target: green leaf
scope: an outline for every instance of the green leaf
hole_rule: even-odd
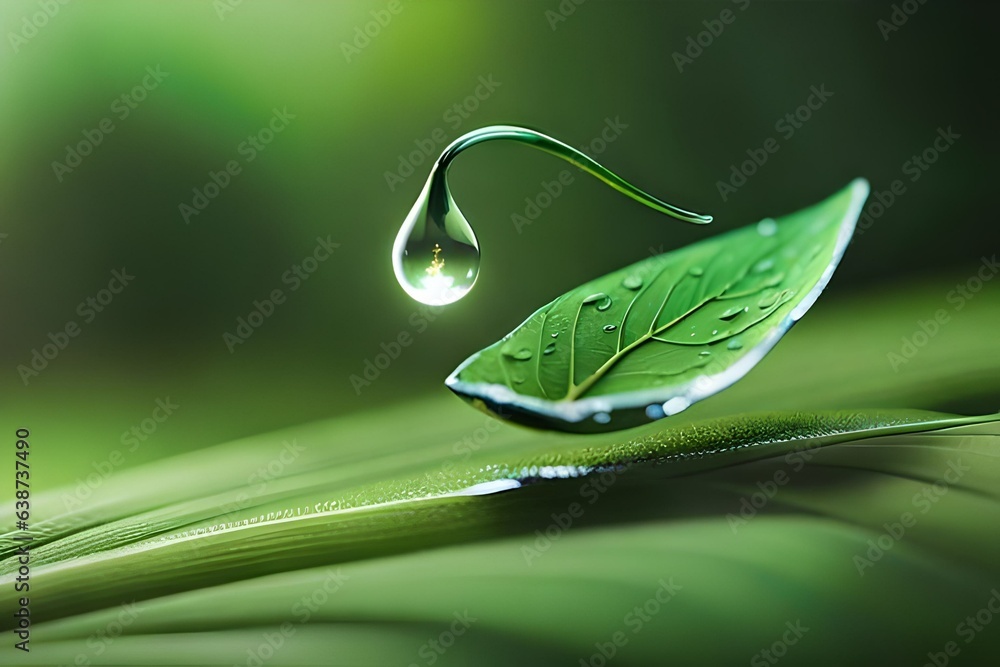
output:
[[[147,503],[149,470],[123,471],[122,517],[96,528],[109,539],[99,544],[77,532],[33,550],[31,588],[36,644],[23,664],[71,664],[82,653],[96,664],[152,664],[168,653],[173,664],[247,664],[247,653],[288,623],[280,664],[426,664],[416,652],[466,610],[477,621],[438,664],[509,664],[512,654],[531,664],[575,663],[618,630],[629,631],[626,664],[661,664],[665,653],[686,664],[707,655],[713,664],[734,664],[780,637],[786,621],[802,620],[812,633],[796,650],[803,664],[822,664],[818,657],[846,649],[836,628],[847,613],[872,615],[854,631],[879,642],[855,642],[848,663],[876,646],[888,656],[905,649],[916,659],[926,651],[912,642],[914,629],[934,634],[929,651],[964,617],[985,603],[995,582],[998,533],[982,529],[1000,520],[998,417],[960,418],[918,411],[767,414],[716,420],[581,448],[568,438],[538,455],[489,452],[449,469],[441,465],[451,451],[427,446],[453,439],[448,425],[438,424],[437,434],[405,432],[380,447],[405,458],[415,444],[422,455],[394,467],[325,451],[234,511],[224,491],[248,492],[243,482],[262,451],[280,452],[283,433],[174,458],[172,464],[238,472],[231,480],[206,481],[196,504],[187,500],[128,515],[128,503]],[[382,435],[386,415],[345,433],[338,421],[295,429],[299,442],[358,437],[358,452]],[[676,597],[635,634],[624,619],[657,592],[661,579],[681,585]],[[855,562],[905,510],[917,515],[917,523],[869,567]],[[14,607],[17,557],[0,564],[0,605]],[[523,485],[505,493],[455,494],[472,484],[515,478]],[[247,517],[325,502],[326,510],[240,525]],[[961,472],[927,500],[914,500],[953,468]],[[772,497],[746,514],[741,504],[770,485]],[[708,641],[720,627],[731,628],[726,642]],[[573,511],[572,525],[553,531],[554,522]],[[249,462],[231,456],[237,448],[250,449]],[[66,547],[75,540],[90,543],[82,552]],[[100,633],[126,633],[107,644]],[[906,605],[907,614],[892,613],[894,604]]]
[[[446,381],[447,387],[477,407],[504,418],[531,426],[577,432],[596,432],[623,429],[671,415],[730,386],[754,367],[815,301],[826,286],[849,241],[870,187],[860,178],[826,201],[778,220],[770,219],[640,262],[580,286],[538,310],[505,338],[467,359]]]
[[[115,603],[126,596],[138,599],[275,572],[403,551],[507,533],[507,527],[492,524],[490,508],[475,498],[533,483],[592,475],[672,461],[671,467],[657,473],[661,478],[785,453],[809,439],[812,448],[856,439],[990,421],[993,417],[963,418],[918,411],[753,415],[715,420],[626,440],[613,440],[600,447],[581,447],[569,439],[532,456],[510,452],[499,458],[486,457],[461,465],[435,466],[401,477],[388,471],[359,486],[341,482],[339,493],[328,493],[331,481],[358,479],[354,470],[370,467],[364,458],[351,465],[318,452],[306,472],[264,486],[260,495],[248,493],[246,475],[203,485],[198,496],[145,511],[135,511],[150,487],[146,470],[128,472],[129,493],[120,499],[118,519],[110,512],[103,523],[88,529],[79,525],[88,514],[83,509],[37,525],[42,536],[32,547],[32,597],[42,603],[35,613],[36,621]],[[225,446],[176,458],[175,463],[186,468],[214,470],[232,459],[233,447]],[[17,530],[0,537],[0,583],[13,578],[18,569]],[[247,461],[233,469],[239,473],[264,459],[242,442]],[[289,449],[270,436],[264,449],[271,456]],[[16,594],[11,586],[0,589],[0,601]],[[156,467],[160,473],[167,468],[164,461]],[[216,464],[205,466],[207,455]]]

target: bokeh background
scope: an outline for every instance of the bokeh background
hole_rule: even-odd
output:
[[[878,23],[893,19],[890,2],[625,2],[402,0],[393,14],[388,2],[109,1],[69,3],[5,2],[1,5],[0,110],[4,149],[0,157],[0,402],[5,428],[31,427],[39,486],[71,482],[155,412],[157,398],[180,406],[126,457],[129,466],[276,428],[384,406],[416,396],[445,394],[442,380],[463,358],[506,333],[538,306],[580,283],[650,254],[817,202],[860,175],[884,192],[899,178],[906,187],[853,243],[826,295],[798,327],[840,327],[885,374],[888,355],[1000,246],[995,217],[996,104],[990,101],[997,10],[994,4],[927,2],[890,33]],[[438,312],[424,312],[397,287],[388,260],[394,235],[426,176],[427,162],[390,187],[386,175],[422,143],[453,138],[483,125],[505,122],[536,126],[576,146],[590,145],[610,120],[623,128],[596,156],[610,168],[670,202],[716,215],[713,226],[696,228],[659,215],[580,174],[532,223],[518,228],[511,220],[565,168],[558,160],[518,145],[489,144],[460,157],[450,178],[456,197],[475,227],[484,251],[479,284],[467,299]],[[276,287],[289,298],[232,353],[222,338]],[[725,201],[717,184],[771,136],[781,147]],[[72,319],[81,332],[27,384],[17,370]],[[370,385],[357,390],[349,380],[403,331],[414,340]],[[282,282],[283,273],[314,251],[319,236],[340,246],[297,291]],[[88,323],[76,309],[123,266],[135,279]],[[180,209],[233,159],[242,169],[206,208],[186,221]],[[795,349],[795,330],[760,367],[776,364],[806,375],[824,351]],[[915,181],[904,165],[950,127],[960,137]],[[806,101],[815,85],[833,93],[789,138],[775,124]],[[277,108],[294,117],[250,162],[240,145],[268,125]],[[107,119],[113,127],[69,173],[53,166]],[[735,19],[679,69],[677,59],[726,9]],[[952,327],[929,343],[939,349],[991,334]],[[998,409],[976,395],[952,405],[911,405],[984,412]],[[997,284],[977,294],[977,308],[996,308]],[[748,389],[742,405],[766,410],[775,407]],[[881,320],[882,339],[865,339],[873,320]],[[150,69],[167,74],[137,93]],[[935,357],[928,353],[900,370],[906,374]],[[145,98],[127,107],[122,95]],[[964,398],[958,383],[949,400]]]

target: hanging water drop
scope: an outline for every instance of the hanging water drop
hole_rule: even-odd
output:
[[[437,306],[449,304],[461,299],[474,285],[479,274],[480,254],[477,240],[471,227],[455,204],[443,183],[436,183],[436,171],[432,171],[431,176],[397,234],[393,249],[393,265],[398,282],[411,297],[422,303]]]
[[[478,278],[480,263],[480,250],[475,234],[453,199],[447,184],[447,174],[453,160],[462,151],[481,142],[504,139],[517,141],[538,148],[570,162],[583,171],[591,174],[633,199],[658,211],[687,222],[702,224],[710,222],[712,217],[687,211],[656,198],[624,180],[586,155],[566,144],[534,130],[517,126],[500,125],[479,128],[460,137],[447,146],[434,163],[427,180],[399,230],[394,243],[392,255],[394,273],[399,283],[412,298],[427,305],[441,306],[457,301],[470,291]],[[602,311],[611,307],[610,297],[598,307]],[[630,276],[627,289],[638,289],[642,280],[634,287]]]

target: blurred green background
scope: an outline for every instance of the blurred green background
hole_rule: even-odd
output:
[[[878,26],[894,12],[890,2],[654,2],[462,1],[340,2],[77,2],[61,5],[54,1],[1,4],[0,109],[5,149],[0,157],[1,406],[6,433],[21,425],[33,430],[39,485],[49,486],[79,477],[101,453],[122,448],[123,434],[151,418],[159,398],[179,407],[127,456],[127,466],[270,429],[386,405],[416,395],[445,395],[442,379],[465,357],[509,331],[535,308],[580,283],[650,254],[817,202],[860,175],[884,193],[898,178],[905,188],[852,245],[827,293],[799,327],[829,327],[856,341],[881,374],[888,370],[887,355],[926,318],[1000,246],[994,215],[995,108],[987,103],[997,11],[994,4],[928,2],[891,33]],[[468,298],[439,312],[425,312],[396,286],[388,256],[396,230],[422,184],[428,164],[390,187],[387,178],[412,151],[482,126],[502,122],[534,125],[575,146],[601,147],[597,158],[626,178],[673,203],[716,215],[713,226],[697,228],[660,216],[580,174],[531,224],[517,228],[511,220],[565,168],[559,161],[518,145],[490,144],[461,157],[450,179],[457,199],[475,227],[484,251],[480,282]],[[288,299],[231,353],[222,337],[277,287]],[[717,184],[771,136],[781,148],[724,201]],[[404,331],[414,343],[358,393],[349,380]],[[72,319],[81,331],[27,384],[19,370]],[[760,366],[807,373],[817,356],[794,346],[797,330]],[[295,291],[281,277],[315,249],[319,237],[340,245]],[[77,305],[98,294],[121,267],[136,278],[90,321]],[[232,160],[240,169],[202,211],[186,220],[181,210]],[[907,161],[933,146],[940,127],[960,135],[916,181]],[[791,136],[778,122],[808,100],[812,86],[833,93]],[[271,123],[275,110],[288,113],[282,130],[258,150],[243,144]],[[950,328],[928,344],[939,348],[996,335]],[[82,143],[97,144],[67,172],[67,152]],[[766,410],[775,407],[748,388],[742,407]],[[997,285],[986,286],[976,308],[997,308]],[[621,128],[607,145],[593,144],[610,120]],[[994,411],[997,405],[911,405]],[[916,374],[929,353],[900,370]],[[920,291],[924,300],[907,303],[898,296]],[[687,51],[691,60],[678,69],[675,53]],[[877,319],[881,338],[865,337]]]

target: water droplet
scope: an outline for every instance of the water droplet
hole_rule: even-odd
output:
[[[604,325],[603,329],[606,333],[610,333],[615,331],[617,329],[617,325],[610,324],[605,326]]]
[[[771,275],[763,284],[766,287],[773,287],[778,285],[784,280],[785,276],[784,272],[779,272]]]
[[[506,357],[522,361],[531,359],[532,353],[530,349],[525,347],[515,351],[508,349],[504,349],[502,352]]]
[[[472,228],[457,207],[443,184],[435,185],[436,176],[433,171],[419,197],[405,219],[396,237],[393,248],[393,267],[398,282],[411,297],[422,303],[437,306],[449,304],[459,300],[472,289],[478,276],[480,263],[480,253],[478,243]]]
[[[774,261],[771,257],[757,262],[753,268],[753,273],[762,273],[768,271],[774,267]]]
[[[743,345],[739,340],[733,339],[727,344],[727,349],[732,350],[738,350],[742,349]]]
[[[466,496],[471,496],[488,495],[521,487],[521,482],[513,479],[499,479],[478,483],[456,492],[457,495]]]
[[[586,297],[581,304],[588,305],[593,303],[597,303],[596,309],[602,312],[608,310],[612,304],[612,298],[603,292],[599,292]]]
[[[767,218],[760,221],[757,225],[757,231],[762,236],[769,237],[774,235],[777,230],[777,224],[775,220],[771,218]]]
[[[551,354],[555,351],[556,347],[556,343],[552,342],[545,347],[543,354],[547,355]]]
[[[707,350],[706,350],[699,352],[699,356],[706,357],[711,355],[711,352]]]
[[[704,269],[698,266],[693,266],[688,270],[688,274],[694,277],[701,277],[704,273]]]
[[[696,335],[695,331],[694,333],[693,331],[690,335],[691,337],[695,337]]]
[[[770,308],[777,303],[781,295],[780,291],[772,290],[767,292],[758,300],[757,305],[762,309]]]
[[[643,283],[643,277],[636,275],[629,275],[623,280],[622,285],[626,288],[630,290],[637,290],[642,287]]]
[[[688,408],[691,404],[690,400],[684,397],[674,397],[663,404],[663,410],[666,416],[671,416],[680,412]]]
[[[610,422],[611,418],[609,414],[605,412],[599,412],[593,415],[594,421],[601,424],[606,424]]]
[[[713,336],[718,334],[718,330],[716,329],[715,328],[712,332],[712,334]]]
[[[719,315],[719,319],[726,320],[731,320],[733,319],[742,313],[748,311],[748,307],[740,307],[736,306],[728,309]]]
[[[512,378],[512,382],[519,385],[524,383],[525,379],[523,377],[519,376],[513,376]]]
[[[663,408],[660,404],[652,404],[646,407],[645,413],[650,420],[655,420],[663,418],[665,415]]]
[[[558,338],[559,334],[559,332],[554,332],[550,334],[552,338]]]

